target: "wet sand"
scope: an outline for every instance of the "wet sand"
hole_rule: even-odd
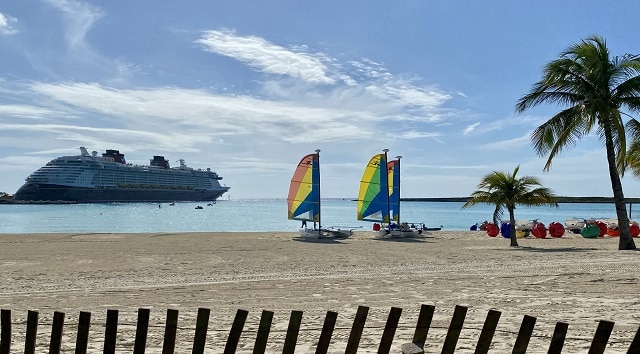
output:
[[[344,352],[356,309],[361,305],[370,308],[358,353],[376,352],[390,308],[399,307],[403,309],[399,327],[395,334],[392,352],[399,352],[402,344],[411,341],[421,304],[432,304],[437,307],[426,345],[427,352],[440,352],[456,304],[469,307],[456,353],[472,353],[489,308],[502,311],[491,353],[511,352],[524,314],[538,319],[527,352],[546,353],[556,321],[569,323],[564,353],[583,353],[587,351],[599,320],[615,321],[615,325],[606,353],[625,353],[640,323],[640,251],[617,251],[617,238],[587,239],[569,233],[558,239],[519,239],[520,248],[510,248],[508,239],[487,237],[483,232],[434,231],[416,239],[375,239],[370,232],[358,232],[350,238],[341,240],[299,240],[294,233],[255,232],[248,233],[84,234],[0,234],[0,308],[12,310],[13,349],[23,349],[27,310],[39,310],[38,351],[47,349],[54,310],[66,313],[63,349],[74,350],[77,320],[80,311],[92,312],[90,347],[94,353],[102,348],[107,309],[119,309],[117,352],[132,352],[138,308],[151,308],[148,353],[161,352],[167,308],[179,310],[177,353],[190,353],[198,308],[211,309],[206,347],[208,353],[222,353],[237,309],[250,311],[238,352],[251,352],[262,310],[274,311],[274,318],[268,346],[269,352],[281,352],[291,311],[304,311],[296,353],[313,352],[327,311],[336,311],[339,315],[329,352]]]

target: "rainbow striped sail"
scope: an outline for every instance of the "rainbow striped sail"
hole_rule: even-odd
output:
[[[295,171],[291,180],[289,192],[287,200],[288,204],[288,219],[305,221],[320,222],[320,181],[319,158],[319,152],[304,156],[299,163]]]
[[[357,215],[357,220],[387,223],[389,223],[389,188],[387,166],[387,157],[386,152],[372,157],[366,167],[361,180],[358,198]]]

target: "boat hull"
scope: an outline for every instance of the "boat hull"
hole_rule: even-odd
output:
[[[27,183],[16,192],[13,199],[17,201],[69,202],[86,203],[121,202],[163,202],[186,201],[214,201],[229,189],[225,187],[218,190],[184,190],[178,189],[106,188],[88,188],[74,187],[51,184],[31,184]]]

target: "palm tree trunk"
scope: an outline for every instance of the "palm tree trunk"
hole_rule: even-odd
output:
[[[520,246],[518,245],[516,233],[515,228],[515,221],[514,208],[512,207],[508,207],[510,224],[510,246],[512,247],[516,247]]]
[[[612,137],[610,127],[605,125],[604,131],[605,133],[605,142],[610,178],[613,192],[613,196],[618,222],[618,226],[620,234],[619,239],[619,250],[634,250],[636,247],[630,232],[630,224],[626,208],[625,200],[619,174],[616,165],[616,156]]]

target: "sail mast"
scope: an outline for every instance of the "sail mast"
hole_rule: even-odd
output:
[[[400,172],[401,171],[400,164],[400,159],[403,157],[401,156],[396,156],[397,161],[398,177],[398,195],[397,202],[398,200],[397,211],[397,216],[398,214],[397,221],[399,225],[401,221],[400,216],[400,196],[401,198],[400,189],[400,177],[401,179]]]
[[[322,236],[321,225],[321,203],[320,182],[320,160],[319,162],[320,157],[319,154],[321,150],[320,149],[316,149],[315,151],[317,156],[316,161],[317,159],[317,166],[318,172],[317,170],[318,181],[317,179],[318,187],[318,232],[319,236]]]
[[[384,155],[384,162],[381,166],[381,178],[385,178],[383,186],[384,190],[385,189],[384,193],[386,194],[386,213],[387,211],[386,219],[383,215],[382,222],[386,221],[389,225],[391,223],[390,206],[390,197],[388,189],[389,184],[388,177],[387,154],[390,149],[383,149]]]

